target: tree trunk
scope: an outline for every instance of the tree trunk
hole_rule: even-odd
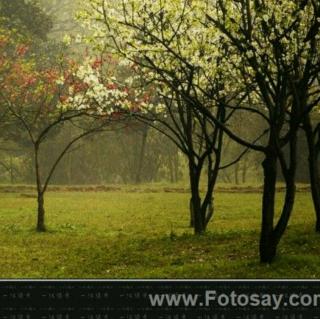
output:
[[[286,180],[286,190],[285,201],[282,212],[281,216],[274,231],[274,236],[275,244],[277,245],[286,229],[293,209],[295,197],[296,188],[295,185],[295,175],[293,171],[292,173],[288,174]]]
[[[260,258],[262,263],[271,263],[275,257],[278,244],[287,227],[293,208],[295,197],[296,188],[295,185],[295,180],[297,161],[297,134],[295,132],[290,141],[289,164],[287,164],[282,152],[280,148],[275,152],[276,147],[271,148],[266,154],[265,162],[263,162],[264,176],[263,212],[263,217],[260,244]],[[275,228],[273,227],[274,221],[275,200],[277,171],[277,159],[279,158],[283,175],[285,179],[286,187],[285,201],[280,218]]]
[[[208,205],[207,210],[205,221],[205,222],[206,227],[212,218],[214,214],[214,198],[212,197]]]
[[[297,131],[291,139],[290,143],[289,164],[288,168],[281,164],[283,174],[286,184],[286,190],[285,201],[280,219],[279,220],[274,232],[275,234],[275,240],[277,245],[286,229],[293,209],[296,191],[295,178],[296,174],[297,162]]]
[[[211,159],[209,162],[208,171],[208,183],[206,195],[202,206],[203,214],[203,221],[205,229],[206,229],[208,224],[213,217],[214,213],[214,191],[218,176],[220,164],[221,156],[216,156],[216,162],[213,169],[212,168],[212,163]]]
[[[318,164],[318,157],[315,142],[314,132],[313,131],[309,114],[304,121],[304,130],[306,135],[309,154],[308,158],[309,170],[311,189],[314,208],[316,216],[316,232],[320,232],[320,180]]]
[[[204,233],[205,229],[205,227],[203,221],[201,207],[201,199],[199,195],[195,195],[191,198],[192,202],[193,211],[194,221],[194,232],[196,235],[200,235]]]
[[[38,193],[38,209],[37,226],[37,231],[40,232],[44,232],[46,231],[45,222],[45,217],[44,200],[44,196],[42,193]]]
[[[274,210],[275,202],[276,185],[277,169],[277,157],[275,152],[271,151],[272,152],[267,153],[265,159],[263,163],[264,181],[263,197],[262,210],[262,222],[260,242],[260,261],[263,263],[271,263],[276,255],[276,244],[273,237]]]
[[[41,178],[39,160],[39,147],[36,143],[36,145],[34,145],[35,165],[36,180],[37,190],[37,202],[38,206],[37,223],[37,228],[36,228],[38,232],[45,232],[46,230],[45,223],[44,218],[45,220],[44,200],[44,194],[42,189]]]
[[[195,234],[198,235],[202,234],[205,230],[205,226],[203,220],[203,216],[202,211],[200,194],[199,189],[200,176],[201,172],[201,168],[197,166],[190,163],[189,166],[190,183],[191,187],[191,193],[192,197],[191,198],[190,211],[191,219],[190,224],[193,224]]]
[[[202,221],[203,225],[203,233],[206,229],[206,227],[212,218],[214,213],[214,209],[213,198],[212,199],[209,203],[206,210],[205,219],[206,220]],[[195,227],[195,217],[193,207],[193,202],[191,197],[189,205],[190,213],[190,227],[193,228]]]

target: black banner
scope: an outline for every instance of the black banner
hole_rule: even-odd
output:
[[[33,318],[52,319],[69,319],[73,318],[82,319],[147,319],[151,318],[160,319],[266,319],[273,318],[282,319],[320,319],[320,281],[167,281],[82,281],[0,281],[0,319],[29,319]]]

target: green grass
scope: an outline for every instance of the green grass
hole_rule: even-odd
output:
[[[280,244],[277,258],[271,266],[259,265],[258,247],[260,224],[260,205],[261,193],[216,193],[216,214],[209,226],[208,234],[196,238],[188,227],[188,194],[168,192],[113,192],[49,192],[46,198],[47,222],[48,232],[39,234],[34,231],[36,214],[36,200],[17,193],[0,193],[0,278],[290,278],[320,278],[320,235],[314,234],[314,216],[310,194],[305,192],[298,193],[294,212],[289,226]]]

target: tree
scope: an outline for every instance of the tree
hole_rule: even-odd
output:
[[[36,60],[27,56],[28,47],[19,45],[16,50],[15,57],[4,63],[6,69],[0,83],[1,105],[6,108],[9,115],[8,129],[8,137],[12,133],[21,132],[22,141],[26,140],[32,148],[34,159],[34,168],[37,190],[38,209],[37,222],[37,231],[46,231],[45,221],[44,196],[53,175],[59,163],[71,147],[79,140],[90,134],[100,131],[112,121],[113,107],[120,101],[121,94],[111,89],[99,82],[95,74],[95,64],[88,60],[86,65],[78,66],[74,61],[63,58],[60,64],[50,67],[38,65]],[[79,128],[80,132],[66,141],[64,146],[56,154],[52,154],[53,160],[52,165],[48,172],[44,174],[40,160],[40,154],[44,144],[50,142],[50,138],[66,125],[67,122]],[[97,98],[104,106],[103,110],[96,102]],[[94,89],[89,87],[95,83]]]
[[[208,119],[208,115],[198,111],[190,100],[184,98],[183,91],[198,97],[198,102],[213,113],[223,123],[227,123],[234,111],[229,112],[222,106],[221,101],[228,98],[220,94],[228,81],[223,72],[224,65],[220,55],[226,54],[225,48],[210,46],[208,40],[214,30],[209,28],[204,29],[202,25],[204,5],[200,2],[180,1],[174,3],[167,1],[160,2],[130,1],[121,4],[105,1],[91,1],[92,7],[81,15],[94,31],[93,41],[99,50],[107,50],[117,56],[124,65],[131,67],[134,71],[130,82],[137,86],[139,79],[143,78],[143,86],[151,86],[156,90],[149,99],[140,105],[138,113],[135,109],[134,115],[139,118],[171,139],[188,158],[191,193],[191,211],[195,221],[194,226],[196,235],[204,232],[212,216],[213,193],[220,168],[221,156],[221,151],[223,143],[223,130]],[[204,200],[201,199],[199,188],[203,166],[207,165],[207,184]],[[229,98],[232,99],[242,93],[242,88],[234,90],[229,86]]]
[[[302,125],[307,140],[308,152],[308,163],[311,187],[311,191],[316,215],[316,224],[315,228],[316,232],[320,232],[320,182],[319,165],[320,143],[320,124],[317,120],[317,115],[313,112],[310,114],[306,114],[303,120]],[[315,109],[320,101],[320,91],[317,86],[311,93],[308,99],[308,109]]]
[[[266,2],[262,1],[241,0],[237,2],[233,1],[221,1],[217,2],[218,11],[215,15],[207,14],[208,20],[221,31],[225,38],[228,46],[232,47],[238,54],[239,58],[235,66],[242,76],[243,80],[251,85],[255,85],[258,98],[262,103],[258,112],[268,122],[269,134],[267,145],[258,148],[249,146],[263,152],[265,159],[263,163],[264,175],[264,188],[262,218],[262,226],[260,244],[260,254],[262,262],[270,262],[275,258],[277,246],[286,228],[292,211],[295,195],[295,184],[297,141],[297,131],[300,124],[309,113],[314,105],[308,105],[308,96],[312,94],[319,68],[319,57],[316,50],[319,45],[319,39],[315,31],[319,29],[319,4],[314,1],[270,1]],[[277,171],[277,160],[279,160],[286,185],[285,201],[279,221],[274,226],[275,212],[275,190]],[[230,137],[243,144],[247,144],[237,136],[228,131]],[[287,144],[289,148],[289,155],[287,160],[284,155],[283,149]]]

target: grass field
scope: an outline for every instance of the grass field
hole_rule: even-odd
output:
[[[19,193],[1,193],[0,218],[0,278],[290,278],[320,278],[320,236],[314,233],[314,218],[310,192],[298,193],[294,213],[287,231],[280,245],[276,261],[271,266],[259,265],[258,246],[260,226],[260,193],[226,193],[220,192],[216,194],[216,214],[205,236],[195,237],[188,227],[188,194],[183,192],[142,191],[76,192],[48,192],[46,199],[48,233],[38,233],[34,232],[36,201],[32,196]],[[283,196],[279,192],[279,199]]]

